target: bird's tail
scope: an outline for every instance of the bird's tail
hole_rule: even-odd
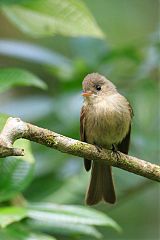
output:
[[[92,205],[96,204],[102,200],[103,200],[109,203],[115,203],[116,199],[113,181],[112,176],[111,167],[106,165],[106,164],[93,161],[92,165],[91,176],[89,187],[86,196],[86,204],[88,205]]]

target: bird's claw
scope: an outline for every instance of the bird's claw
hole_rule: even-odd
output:
[[[116,149],[114,145],[112,143],[112,149],[111,149],[112,151],[112,155],[115,156],[116,156],[117,162],[120,157],[120,154]]]
[[[101,152],[102,148],[103,147],[99,146],[95,145],[96,148],[98,152]]]

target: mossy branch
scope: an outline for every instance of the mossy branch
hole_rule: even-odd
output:
[[[13,156],[20,156],[24,155],[23,149],[17,149],[13,148],[13,144],[16,139],[23,138],[33,141],[51,148],[53,148],[59,151],[88,159],[98,161],[102,161],[109,165],[128,171],[147,178],[156,181],[160,181],[160,166],[145,161],[132,156],[126,155],[118,151],[118,158],[117,154],[110,150],[103,149],[101,150],[97,149],[94,145],[89,144],[61,135],[49,130],[41,128],[25,122],[18,118],[9,118],[6,123],[0,135],[0,157]]]

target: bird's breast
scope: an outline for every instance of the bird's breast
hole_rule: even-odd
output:
[[[103,146],[105,146],[104,147],[109,145],[118,143],[122,141],[122,140],[126,135],[129,129],[131,118],[130,113],[128,107],[128,103],[126,99],[122,96],[119,94],[115,94],[118,96],[111,96],[104,99],[105,100],[98,101],[94,104],[87,107],[85,123],[85,127],[86,137],[88,142]]]

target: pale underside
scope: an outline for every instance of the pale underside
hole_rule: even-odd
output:
[[[94,100],[93,103],[91,97],[89,101],[85,101],[84,105],[85,109],[85,117],[84,124],[86,140],[87,142],[91,143],[107,148],[111,148],[112,144],[117,144],[121,142],[125,137],[128,133],[131,121],[131,113],[129,107],[128,101],[121,95],[117,93],[109,96],[106,96],[103,101],[99,101],[99,99],[97,96],[93,96]],[[96,97],[96,102],[95,100]]]

